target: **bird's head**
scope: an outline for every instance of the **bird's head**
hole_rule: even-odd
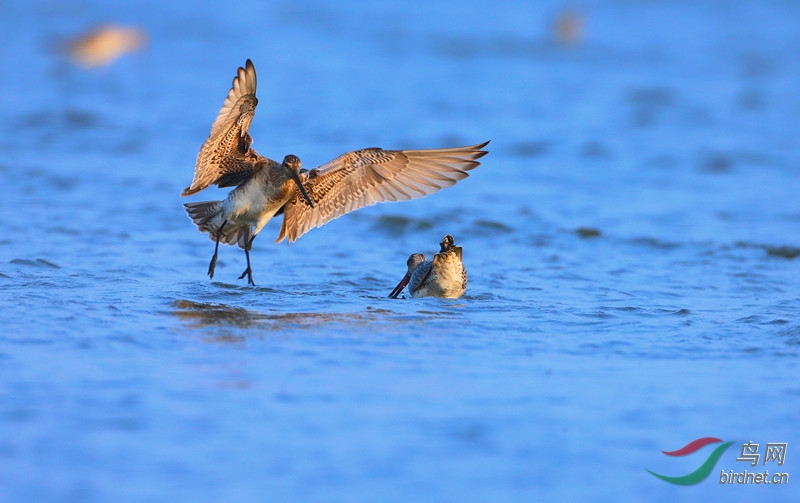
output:
[[[300,178],[301,161],[297,156],[290,154],[285,156],[282,165],[288,175],[296,184],[303,197],[307,201],[311,208],[314,208],[314,204],[309,195]]]
[[[287,170],[292,171],[299,173],[301,168],[301,160],[295,155],[290,154],[286,155],[283,161],[283,165]]]
[[[395,298],[399,295],[409,282],[413,272],[416,267],[426,261],[426,256],[421,253],[415,253],[410,255],[407,261],[407,272],[398,284],[390,294],[389,298]]]
[[[407,275],[410,277],[416,267],[420,264],[426,261],[426,256],[421,253],[415,253],[410,255],[407,261],[407,266],[408,270]]]

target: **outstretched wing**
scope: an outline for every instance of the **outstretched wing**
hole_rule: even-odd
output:
[[[256,153],[249,148],[252,140],[248,132],[258,102],[255,95],[257,83],[254,64],[248,59],[244,68],[240,67],[221,109],[212,126],[209,137],[201,147],[196,162],[194,178],[190,186],[183,191],[182,196],[186,196],[200,191],[213,184],[223,187],[237,184],[246,179],[252,174]]]
[[[385,150],[374,148],[348,152],[328,163],[307,173],[304,186],[314,204],[313,209],[296,188],[284,208],[284,217],[277,243],[286,238],[291,243],[310,230],[352,211],[381,202],[410,200],[423,197],[453,185],[458,181],[468,176],[467,172],[480,164],[477,160],[489,152],[481,150],[489,141],[477,145],[453,148],[425,150]]]

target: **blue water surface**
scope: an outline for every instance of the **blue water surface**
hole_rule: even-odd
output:
[[[734,1],[431,2],[97,2],[0,2],[0,179],[4,187],[0,253],[0,502],[349,501],[797,501],[800,409],[800,135],[800,4],[782,1]],[[252,251],[256,288],[236,279],[245,266],[241,250],[223,246],[213,282],[205,274],[214,246],[185,216],[179,192],[191,182],[195,159],[238,68],[249,58],[257,65],[259,106],[251,130],[256,150],[276,160],[293,152],[309,169],[357,147],[436,148],[492,141],[481,166],[460,184],[422,200],[366,208],[314,230],[290,246],[273,244],[280,220],[267,225]],[[462,245],[471,283],[462,299],[387,299],[411,252],[433,253],[446,233]],[[105,22],[139,27],[148,33],[148,47],[104,67],[83,70],[65,57],[64,41]],[[687,488],[669,484],[646,472],[683,476],[699,467],[718,443],[681,458],[662,455],[707,435],[733,442],[704,482]],[[735,461],[747,441],[789,443],[783,466]],[[719,484],[721,471],[789,473],[786,485]],[[222,199],[227,191],[211,188],[189,200]],[[558,23],[572,19],[575,32],[559,34]]]

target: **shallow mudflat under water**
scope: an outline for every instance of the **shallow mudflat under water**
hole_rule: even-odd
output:
[[[798,440],[800,319],[800,97],[800,8],[785,2],[623,2],[587,4],[578,12],[586,29],[574,44],[559,43],[551,29],[561,3],[485,5],[380,3],[355,10],[328,2],[241,5],[235,13],[162,1],[146,8],[87,3],[80,6],[8,5],[0,19],[0,128],[0,177],[6,187],[0,255],[0,501],[411,501],[652,500],[792,501]],[[290,246],[273,244],[280,222],[270,222],[253,246],[254,288],[236,279],[244,268],[244,253],[222,246],[214,282],[204,276],[214,245],[190,224],[177,194],[190,182],[195,159],[238,66],[251,57],[259,71],[259,105],[251,130],[256,150],[276,160],[294,152],[308,169],[356,147],[429,148],[472,144],[491,138],[483,164],[456,186],[419,201],[366,208],[311,232]],[[462,299],[387,299],[412,251],[433,254],[446,233],[462,245],[471,283]],[[139,25],[150,35],[148,49],[94,71],[73,67],[53,48],[55,42],[105,19]],[[785,464],[761,467],[790,474],[788,485],[719,485],[719,471],[752,469],[736,459],[743,443],[788,442]],[[671,486],[644,471],[682,476],[696,469],[715,446],[679,459],[662,455],[706,435],[734,442],[706,481],[691,487]],[[226,191],[210,189],[190,200],[223,198]]]

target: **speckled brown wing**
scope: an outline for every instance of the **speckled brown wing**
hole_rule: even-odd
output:
[[[489,141],[477,145],[453,148],[425,150],[385,150],[374,148],[348,152],[328,163],[307,173],[303,184],[315,205],[313,209],[296,188],[284,208],[284,218],[277,242],[287,239],[291,243],[310,230],[352,211],[381,202],[410,200],[423,197],[453,185],[458,181],[468,176],[467,172],[480,164],[477,160],[489,152],[481,150]]]
[[[407,287],[409,292],[413,295],[424,283],[426,279],[430,276],[432,270],[433,262],[432,260],[428,260],[415,267],[412,273]]]
[[[257,83],[255,69],[252,62],[248,59],[244,68],[239,67],[237,75],[233,80],[232,86],[213,124],[208,138],[202,146],[197,157],[193,182],[182,193],[182,197],[201,191],[214,183],[222,187],[237,185],[252,175],[258,155],[250,146],[252,139],[248,132],[258,102],[255,95]]]

